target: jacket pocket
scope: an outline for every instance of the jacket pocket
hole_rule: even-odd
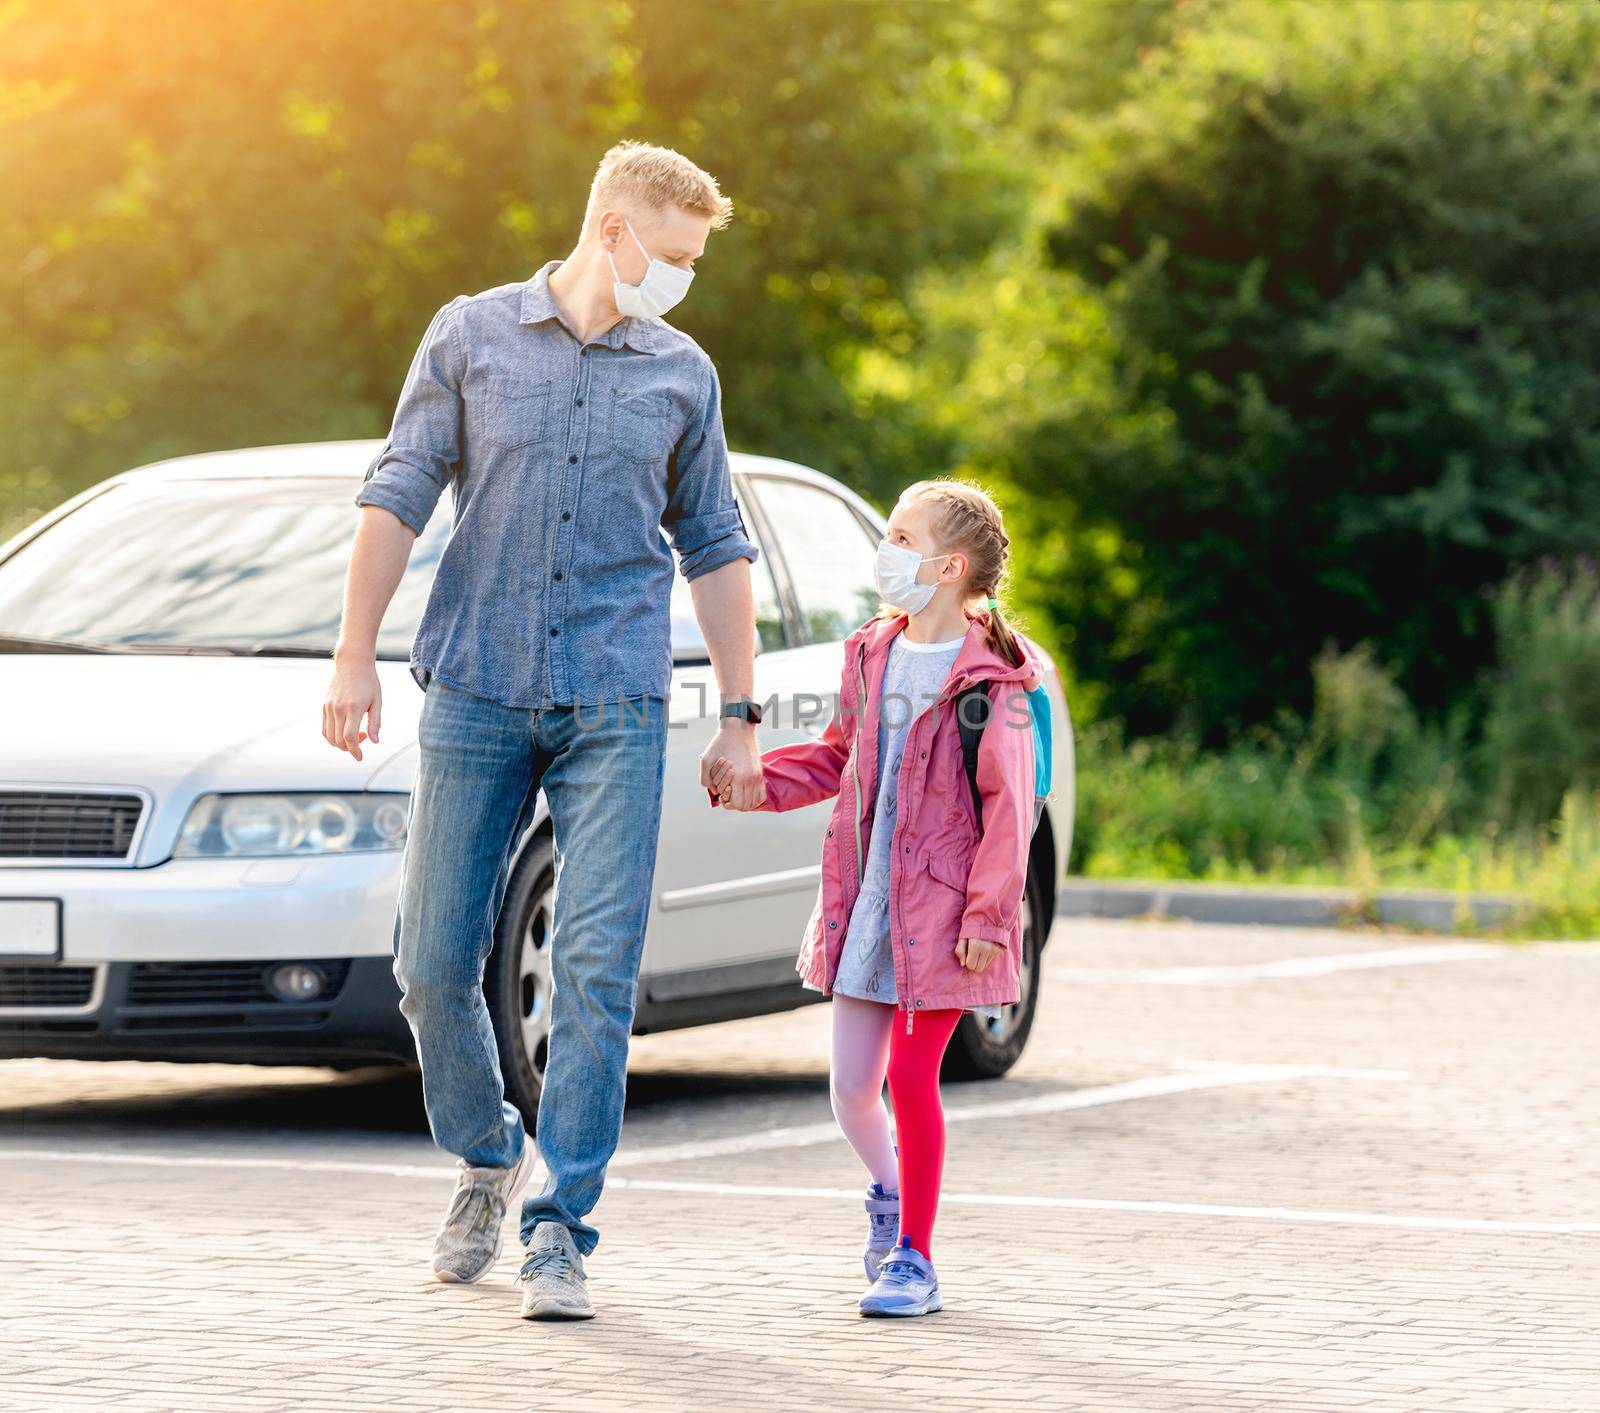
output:
[[[968,868],[959,857],[941,850],[924,853],[920,894],[911,910],[917,919],[916,925],[920,932],[930,934],[930,943],[936,939],[953,945],[957,939],[967,900]]]
[[[970,863],[948,851],[931,850],[925,856],[926,869],[935,879],[960,892],[965,899],[970,873]]]
[[[550,393],[550,382],[513,377],[499,372],[484,376],[469,392],[473,427],[482,440],[505,451],[515,451],[538,440],[544,432]]]
[[[642,392],[627,394],[619,387],[614,387],[611,402],[611,438],[613,449],[622,460],[637,466],[656,466],[664,463],[676,440],[676,419],[671,395],[663,392]]]

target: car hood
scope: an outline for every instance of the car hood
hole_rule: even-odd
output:
[[[330,746],[321,736],[321,709],[332,671],[328,660],[139,654],[0,654],[0,782],[143,788],[163,802],[212,790],[410,788],[418,717],[424,697],[402,662],[379,663],[384,702],[380,746],[364,746],[361,763]]]

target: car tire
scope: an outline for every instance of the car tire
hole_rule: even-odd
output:
[[[991,1021],[974,1012],[968,1012],[957,1025],[941,1067],[941,1077],[948,1080],[997,1078],[1011,1069],[1020,1058],[1030,1036],[1039,1001],[1042,947],[1048,918],[1043,903],[1043,889],[1036,865],[1030,865],[1023,903],[1023,928],[1019,1002],[1001,1008],[999,1017]]]
[[[528,1134],[534,1134],[548,1048],[552,989],[551,956],[555,878],[553,843],[547,833],[533,836],[513,868],[497,922],[493,946],[485,970],[484,994],[496,1037],[506,1096],[522,1113]]]

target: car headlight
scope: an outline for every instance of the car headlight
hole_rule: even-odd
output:
[[[410,797],[402,793],[209,794],[197,800],[184,821],[175,851],[176,857],[225,857],[302,855],[394,850],[405,845]]]

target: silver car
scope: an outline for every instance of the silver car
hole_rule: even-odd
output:
[[[422,697],[405,663],[450,523],[447,499],[418,541],[379,638],[385,731],[361,763],[325,745],[318,728],[356,512],[351,499],[378,442],[355,441],[228,452],[170,460],[116,476],[82,493],[0,547],[0,1055],[347,1065],[413,1060],[391,970],[393,923]],[[801,988],[793,962],[818,884],[823,810],[737,815],[709,808],[696,763],[715,726],[716,684],[680,577],[672,604],[674,664],[663,820],[634,1029],[641,1033],[785,1010],[817,998]],[[736,453],[733,478],[746,523],[764,551],[753,572],[758,612],[757,699],[784,703],[764,747],[823,730],[839,685],[842,638],[878,608],[871,569],[883,518],[860,497],[823,475],[786,461]],[[541,805],[510,878],[485,982],[511,1098],[533,1118],[548,1041],[553,873],[549,823]],[[965,1016],[946,1060],[950,1075],[1000,1075],[1019,1058],[1037,1009],[1039,967],[1070,845],[1073,813],[1072,731],[1053,667],[1048,682],[1056,714],[1054,791],[1032,845],[1022,1000],[993,1016]]]

